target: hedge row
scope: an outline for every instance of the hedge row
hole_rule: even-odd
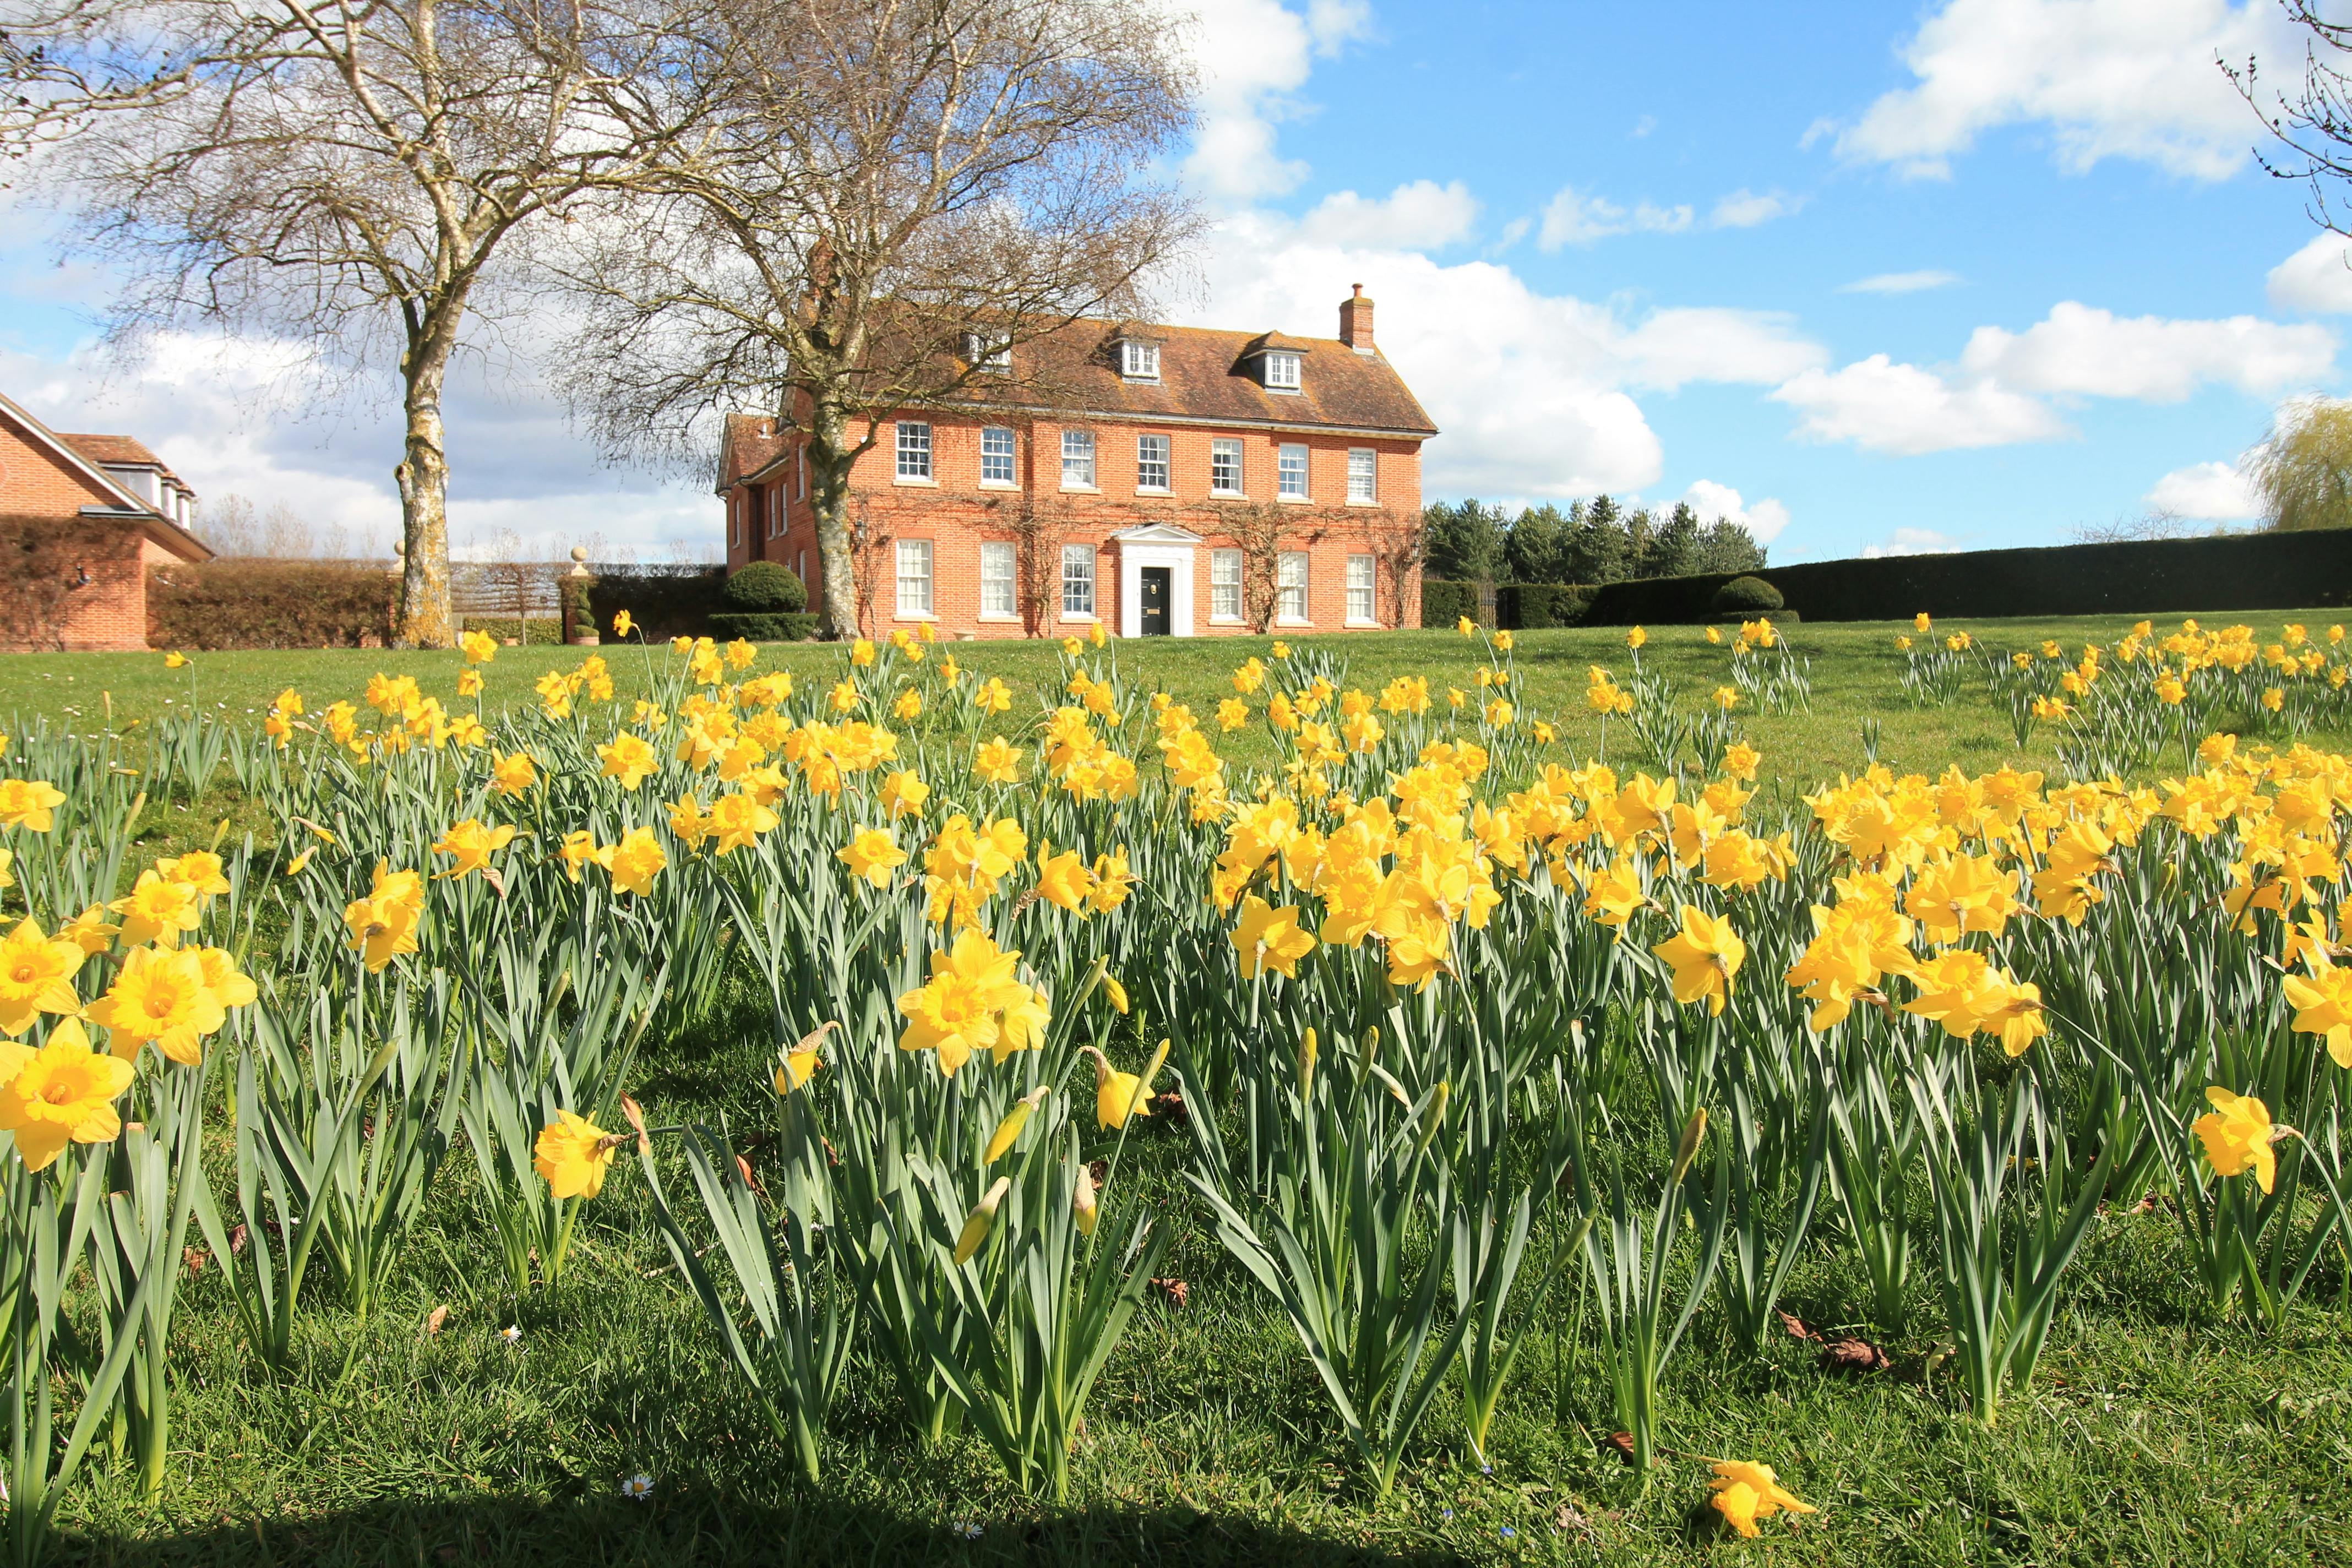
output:
[[[147,642],[151,647],[207,650],[380,647],[389,642],[396,584],[383,565],[367,563],[219,558],[206,563],[152,565],[147,572]]]
[[[721,612],[709,616],[712,637],[724,640],[739,638],[753,642],[803,641],[816,636],[821,617],[809,612]]]
[[[1588,586],[1506,583],[1496,584],[1494,621],[1501,630],[1574,626],[1582,622],[1595,590]],[[1423,626],[1427,629],[1454,629],[1464,617],[1484,622],[1480,605],[1480,584],[1424,578],[1422,584]]]
[[[2352,531],[2336,530],[2090,544],[1823,562],[1776,567],[1762,574],[1781,592],[1789,609],[1808,621],[1906,619],[1919,612],[1954,617],[2207,614],[2352,605]],[[1695,623],[1717,619],[1713,598],[1733,574],[1612,583],[1599,589],[1585,618],[1595,625]]]
[[[589,566],[594,580],[590,591],[590,605],[596,628],[609,637],[614,616],[625,608],[646,638],[659,640],[677,636],[714,636],[711,616],[722,607],[719,595],[727,573],[722,565],[650,563],[606,563]]]

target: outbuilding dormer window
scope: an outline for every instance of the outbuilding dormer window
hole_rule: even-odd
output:
[[[1122,341],[1119,345],[1122,377],[1129,380],[1156,381],[1160,379],[1160,344],[1130,338]]]
[[[1010,372],[1011,366],[1009,344],[990,342],[982,333],[968,331],[964,335],[964,358],[976,368],[999,373]]]
[[[1295,352],[1273,351],[1264,354],[1264,384],[1271,390],[1297,392],[1301,386],[1301,356]]]

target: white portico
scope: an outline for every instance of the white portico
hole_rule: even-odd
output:
[[[1118,531],[1108,541],[1118,549],[1119,634],[1127,638],[1149,635],[1192,636],[1195,624],[1194,584],[1196,551],[1204,539],[1180,527],[1166,523],[1152,523]]]

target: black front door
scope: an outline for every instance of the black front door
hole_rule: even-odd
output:
[[[1170,609],[1171,571],[1169,567],[1146,567],[1140,568],[1140,629],[1143,636],[1166,636],[1171,634]]]

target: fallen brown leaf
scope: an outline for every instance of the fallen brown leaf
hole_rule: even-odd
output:
[[[1890,1359],[1882,1349],[1861,1340],[1849,1338],[1828,1343],[1821,1354],[1817,1364],[1823,1373],[1857,1375],[1885,1371],[1891,1365]]]
[[[1629,1432],[1620,1431],[1612,1434],[1603,1440],[1603,1447],[1616,1451],[1628,1466],[1635,1464],[1635,1449],[1633,1436]]]
[[[1154,1278],[1150,1280],[1150,1286],[1160,1292],[1171,1304],[1180,1309],[1188,1305],[1189,1292],[1189,1283],[1181,1278]]]
[[[1801,1341],[1818,1339],[1798,1317],[1784,1310],[1775,1312],[1785,1331],[1792,1337]]]
[[[436,1306],[427,1316],[424,1325],[425,1334],[428,1337],[437,1336],[450,1314],[451,1309],[446,1303]]]

